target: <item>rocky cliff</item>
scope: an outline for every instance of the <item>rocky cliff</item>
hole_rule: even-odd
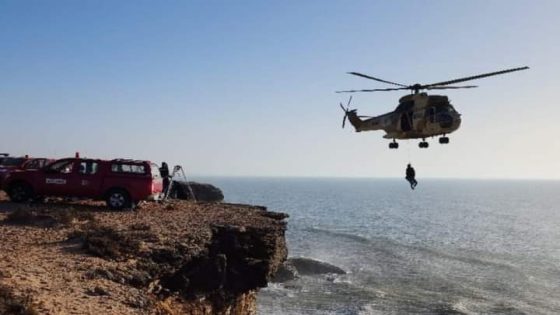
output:
[[[266,285],[287,256],[284,234],[286,226],[285,215],[267,211],[262,207],[214,203],[196,203],[184,201],[173,201],[164,205],[146,204],[136,211],[112,212],[100,204],[51,202],[39,205],[15,205],[4,200],[0,202],[0,313],[25,314],[256,314],[256,291]]]

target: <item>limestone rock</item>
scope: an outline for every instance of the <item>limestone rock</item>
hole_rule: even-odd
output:
[[[194,182],[190,182],[178,181],[174,181],[170,194],[170,197],[173,198],[187,200],[193,199],[191,193],[189,189],[189,184],[192,191],[195,196],[196,200],[201,201],[216,202],[220,202],[224,200],[224,196],[221,190],[217,187],[210,184]]]
[[[300,275],[305,275],[328,274],[330,273],[335,274],[346,274],[346,271],[338,267],[328,263],[308,258],[298,257],[289,258],[286,263],[294,266],[297,271]]]
[[[285,238],[286,222],[285,215],[268,212],[265,208],[235,204],[201,202],[195,203],[172,199],[165,204],[147,203],[135,211],[107,211],[103,202],[89,201],[68,202],[63,200],[30,206],[30,215],[11,215],[20,207],[3,200],[1,194],[0,233],[4,239],[0,244],[0,253],[10,253],[0,257],[0,315],[7,309],[35,310],[37,314],[131,314],[256,315],[256,294],[259,289],[267,285],[287,257]],[[41,221],[44,215],[56,222],[47,226],[35,223]],[[23,219],[13,223],[15,217]]]

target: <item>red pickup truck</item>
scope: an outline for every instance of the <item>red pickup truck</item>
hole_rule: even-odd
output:
[[[28,156],[18,157],[14,157],[8,156],[4,154],[0,154],[0,190],[2,185],[3,180],[12,172],[16,170],[24,170],[39,169],[43,167],[54,160],[51,159],[43,158],[32,158]]]
[[[13,202],[22,202],[48,196],[77,197],[104,200],[111,209],[120,209],[132,207],[142,200],[159,200],[162,195],[163,185],[158,166],[148,161],[121,159],[105,160],[82,158],[65,158],[53,162],[38,170],[17,170],[10,173],[3,182],[3,188]]]

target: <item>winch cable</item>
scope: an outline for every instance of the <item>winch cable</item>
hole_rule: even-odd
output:
[[[408,163],[408,164],[412,164],[411,161],[411,157],[410,148],[409,141],[406,141],[406,145],[405,143],[407,153]]]

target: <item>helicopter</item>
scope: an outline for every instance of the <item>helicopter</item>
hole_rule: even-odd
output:
[[[440,144],[450,143],[447,135],[459,129],[461,122],[461,114],[453,106],[446,95],[429,95],[422,90],[434,90],[476,88],[477,86],[473,85],[455,86],[454,84],[517,71],[530,69],[526,66],[450,80],[429,84],[418,84],[408,85],[392,82],[356,72],[349,72],[349,74],[392,85],[397,87],[390,88],[336,91],[336,93],[344,93],[367,92],[408,90],[412,93],[399,98],[399,104],[394,111],[377,116],[359,116],[356,109],[349,110],[352,97],[351,95],[345,108],[341,102],[340,106],[344,112],[342,125],[344,129],[347,118],[354,127],[356,132],[381,130],[385,130],[384,138],[394,140],[388,144],[390,149],[398,149],[399,143],[395,140],[422,139],[419,143],[419,148],[428,148],[429,144],[425,139],[429,137],[442,136],[438,139]]]

